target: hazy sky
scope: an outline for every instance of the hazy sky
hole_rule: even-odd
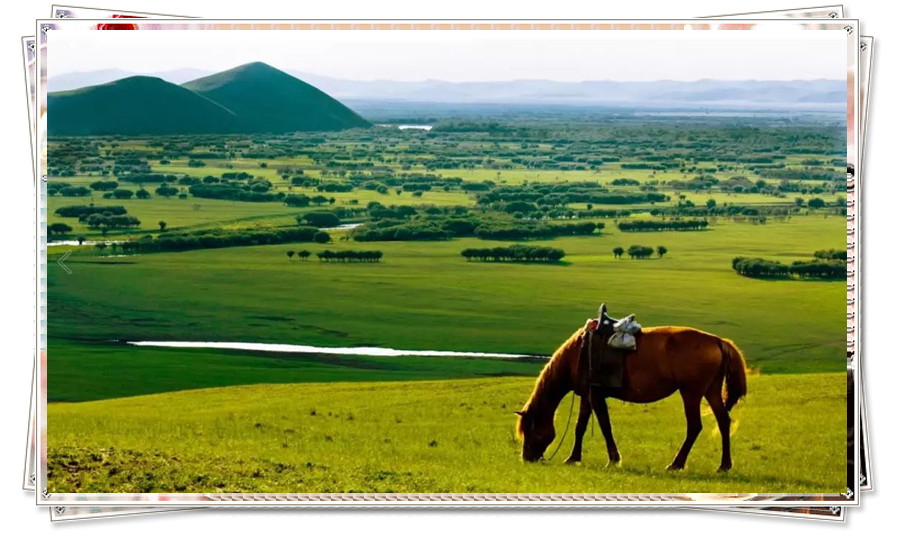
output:
[[[48,75],[109,69],[150,73],[186,68],[218,71],[253,61],[263,61],[281,69],[291,69],[324,76],[357,80],[383,79],[405,81],[432,79],[451,81],[499,81],[519,79],[542,79],[562,81],[601,80],[777,80],[846,79],[846,39],[843,31],[788,31],[793,25],[772,24],[770,31],[417,31],[81,31],[70,30],[54,32],[48,48]]]

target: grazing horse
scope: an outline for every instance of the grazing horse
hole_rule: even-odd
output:
[[[571,391],[582,397],[575,435],[575,445],[566,463],[581,461],[582,440],[593,408],[605,439],[610,462],[618,463],[621,458],[614,440],[605,398],[610,397],[633,403],[649,403],[666,398],[678,390],[682,397],[687,425],[685,440],[668,469],[677,470],[684,468],[690,450],[702,428],[700,408],[702,398],[706,398],[717,421],[722,439],[722,458],[719,471],[728,471],[732,466],[730,450],[730,410],[746,393],[746,366],[742,353],[732,341],[691,328],[666,326],[642,329],[636,336],[637,348],[625,357],[624,380],[621,388],[610,389],[591,385],[582,368],[582,335],[586,329],[579,329],[555,352],[538,377],[533,392],[522,410],[518,411],[517,433],[523,440],[522,456],[525,461],[541,460],[545,450],[555,440],[554,414],[562,398]],[[724,379],[726,384],[725,399],[723,393]]]

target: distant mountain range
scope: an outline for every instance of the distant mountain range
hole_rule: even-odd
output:
[[[319,131],[331,131],[357,127],[366,127],[371,124],[341,103],[315,87],[269,65],[258,62],[192,80],[181,85],[153,76],[132,76],[73,90],[48,93],[48,131],[49,135],[102,135],[115,134],[134,135]],[[179,76],[191,76],[190,71],[178,71]]]
[[[413,82],[380,80],[360,81],[328,77],[291,70],[287,73],[316,87],[337,99],[348,101],[385,101],[460,104],[478,103],[489,104],[541,104],[649,107],[737,107],[741,108],[766,107],[801,109],[844,109],[846,101],[846,80],[744,81],[701,80],[692,82],[670,81],[636,82],[605,81],[561,82],[546,80],[520,80],[497,82],[454,82],[431,80]],[[100,71],[60,75],[50,79],[48,86],[53,91],[70,89],[113,81],[137,74],[118,70]],[[176,85],[210,74],[199,70],[184,69],[151,74]]]

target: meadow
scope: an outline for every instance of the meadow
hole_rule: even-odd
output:
[[[53,491],[194,492],[666,492],[836,492],[845,481],[845,415],[837,409],[845,400],[845,373],[753,376],[748,400],[734,412],[734,469],[730,474],[717,473],[720,439],[712,416],[704,416],[704,430],[692,452],[686,471],[675,473],[665,469],[683,439],[685,425],[678,396],[650,405],[610,404],[615,434],[624,459],[619,467],[608,466],[601,433],[587,439],[582,465],[561,465],[571,446],[571,434],[553,462],[530,465],[520,462],[520,442],[514,437],[515,410],[530,391],[534,380],[524,377],[466,380],[260,385],[190,391],[72,404],[55,404],[48,408],[48,480]],[[557,431],[564,431],[567,412],[558,415]]]
[[[845,482],[845,285],[839,280],[740,277],[732,268],[736,256],[791,263],[814,258],[817,250],[844,249],[844,166],[839,163],[842,131],[824,119],[689,120],[680,131],[670,119],[604,121],[558,118],[507,119],[511,126],[470,119],[423,133],[383,128],[261,136],[76,137],[51,140],[48,220],[70,227],[48,239],[68,241],[48,248],[48,457],[50,491],[308,491],[837,492]],[[521,407],[547,357],[605,301],[617,316],[634,313],[643,326],[689,325],[736,341],[751,367],[748,398],[733,414],[735,467],[729,475],[716,475],[719,443],[711,417],[683,473],[664,471],[686,428],[677,396],[645,406],[612,404],[613,419],[625,464],[608,469],[599,438],[588,444],[584,465],[521,465],[512,411]],[[525,358],[388,357],[135,347],[134,341],[244,342],[524,354]],[[277,234],[298,229],[308,217],[327,214],[337,222],[377,231],[391,227],[409,233],[377,241],[352,229],[325,228],[327,242],[297,241],[212,248],[218,234]],[[506,247],[514,243],[559,248],[567,254],[557,263],[483,263],[463,258],[464,249]],[[691,217],[708,221],[701,231],[622,232],[617,225],[627,220],[680,221]],[[381,251],[380,263],[323,263],[315,255],[324,250]],[[615,247],[664,246],[666,253],[643,260],[614,255]],[[150,248],[171,237],[206,237],[183,251]],[[112,219],[112,206],[141,222],[123,227]],[[101,220],[59,214],[78,204]],[[562,232],[561,224],[592,224],[590,232]],[[557,416],[557,429],[564,432],[569,396]],[[481,228],[513,238],[482,239]],[[98,180],[115,181],[118,186],[96,190]],[[287,255],[304,250],[314,254],[308,259]],[[52,261],[65,254],[67,270]]]
[[[78,341],[89,334],[93,341],[194,340],[290,343],[328,346],[371,346],[548,355],[605,301],[615,315],[635,313],[644,325],[691,325],[734,340],[748,353],[750,365],[766,372],[834,371],[844,344],[844,287],[835,282],[742,279],[731,270],[731,258],[741,255],[791,260],[805,257],[813,250],[838,246],[845,219],[819,216],[760,226],[733,222],[717,223],[711,230],[699,232],[610,233],[589,237],[536,241],[531,244],[553,244],[569,253],[561,265],[520,265],[467,263],[459,253],[466,247],[509,243],[468,239],[434,242],[368,242],[384,251],[385,261],[371,265],[339,265],[287,259],[286,250],[306,245],[282,245],[203,250],[97,259],[91,247],[84,247],[85,256],[72,255],[66,262],[72,274],[53,264],[49,266],[49,338]],[[614,258],[611,248],[633,242],[670,245],[663,259],[635,260]],[[785,328],[795,326],[799,332],[791,341]]]

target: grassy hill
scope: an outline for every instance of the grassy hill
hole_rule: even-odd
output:
[[[608,467],[600,433],[586,438],[584,463],[578,467],[559,464],[571,447],[572,429],[554,463],[527,465],[521,461],[513,413],[531,392],[533,376],[466,380],[259,385],[189,391],[74,404],[53,403],[48,406],[48,474],[50,491],[187,492],[540,492],[836,492],[845,489],[846,465],[845,373],[751,376],[748,397],[733,413],[733,452],[735,466],[730,474],[716,473],[720,447],[715,421],[709,413],[684,473],[665,471],[686,430],[678,395],[650,405],[610,404],[613,426],[624,460],[619,468]],[[569,408],[568,397],[558,411],[557,434],[564,433]]]
[[[254,62],[186,83],[184,87],[223,105],[236,113],[240,119],[240,131],[247,132],[329,131],[355,127],[366,127],[371,124],[341,103],[318,89],[286,73],[261,62]]]
[[[48,132],[49,136],[118,134],[125,135],[151,134],[191,134],[235,131],[237,124],[235,114],[224,106],[196,93],[158,78],[142,76],[135,76],[104,84],[68,91],[48,94]]]
[[[134,76],[108,83],[70,91],[50,93],[48,97],[48,131],[50,136],[93,135],[160,135],[216,133],[243,133],[311,131],[332,131],[356,127],[368,127],[370,123],[338,101],[314,87],[281,71],[262,63],[252,63],[186,83],[179,86],[154,77]]]

